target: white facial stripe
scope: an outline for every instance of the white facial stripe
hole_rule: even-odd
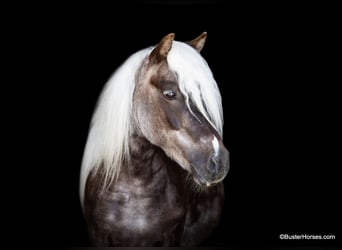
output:
[[[214,135],[214,137],[212,141],[214,152],[214,156],[217,157],[219,153],[219,144],[217,139]]]

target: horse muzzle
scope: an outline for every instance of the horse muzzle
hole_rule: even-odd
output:
[[[223,148],[218,155],[210,155],[207,160],[205,164],[201,164],[197,162],[197,164],[192,164],[192,175],[195,182],[199,185],[208,187],[220,182],[224,179],[227,174],[229,170],[229,153],[227,149]]]

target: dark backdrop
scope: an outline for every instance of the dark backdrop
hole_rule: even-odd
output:
[[[79,202],[78,191],[80,166],[90,120],[98,96],[104,84],[116,68],[133,52],[155,44],[166,34],[175,32],[177,40],[183,41],[192,39],[204,31],[208,31],[208,38],[202,54],[212,69],[222,94],[224,109],[224,142],[231,154],[231,169],[224,182],[226,190],[226,200],[221,224],[213,236],[206,242],[205,246],[238,246],[243,245],[258,246],[332,246],[341,245],[339,192],[338,155],[336,134],[337,122],[337,92],[329,76],[328,61],[325,57],[330,48],[324,43],[331,34],[325,27],[319,14],[307,11],[281,12],[278,8],[271,11],[241,4],[237,1],[202,3],[188,1],[181,3],[169,2],[164,4],[102,5],[87,4],[73,5],[36,5],[14,6],[14,16],[8,18],[10,41],[13,63],[18,70],[11,75],[11,82],[16,98],[8,101],[16,112],[11,112],[20,136],[13,147],[17,153],[10,160],[21,168],[13,168],[12,176],[16,176],[8,202],[10,206],[10,225],[8,241],[13,244],[66,247],[71,246],[87,246],[87,236]],[[278,238],[281,233],[294,234],[335,234],[337,240],[325,241],[306,240],[296,241],[285,241]]]

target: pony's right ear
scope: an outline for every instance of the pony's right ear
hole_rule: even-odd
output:
[[[156,47],[154,48],[149,57],[149,60],[150,64],[157,64],[164,60],[166,60],[168,53],[170,50],[172,46],[172,43],[174,39],[175,35],[174,33],[170,33],[162,38],[162,39]]]
[[[203,33],[194,39],[190,41],[187,42],[188,44],[194,48],[200,53],[203,48],[205,44],[207,36],[207,32],[203,32]]]

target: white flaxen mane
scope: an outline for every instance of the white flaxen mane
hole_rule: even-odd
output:
[[[80,181],[80,196],[82,206],[83,202],[86,180],[90,172],[102,168],[105,172],[104,185],[112,182],[119,174],[122,163],[124,159],[129,159],[129,139],[133,132],[131,121],[132,109],[132,101],[135,84],[135,75],[144,59],[149,55],[153,48],[146,48],[130,56],[108,81],[102,92],[92,119],[87,141],[82,162]],[[223,117],[222,106],[220,93],[211,71],[202,56],[194,49],[185,43],[173,41],[172,47],[167,57],[169,68],[176,73],[178,80],[180,90],[184,96],[188,107],[191,112],[190,105],[190,100],[198,110],[217,131],[222,137]]]

